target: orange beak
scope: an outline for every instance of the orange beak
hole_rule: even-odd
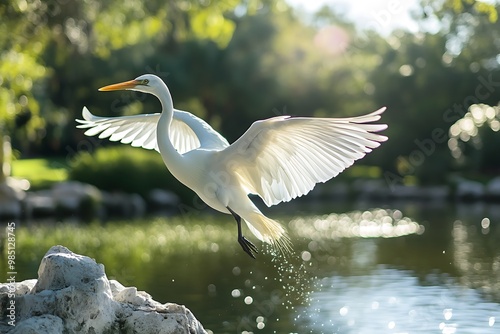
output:
[[[132,80],[128,81],[115,84],[105,86],[98,89],[100,91],[109,91],[122,90],[129,89],[133,88],[139,84],[140,84],[140,81],[136,80]]]

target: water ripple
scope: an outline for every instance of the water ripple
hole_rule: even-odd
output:
[[[443,286],[421,286],[411,272],[394,269],[388,269],[381,266],[370,275],[352,276],[338,276],[328,277],[321,280],[322,291],[315,291],[310,296],[310,303],[302,312],[310,316],[302,324],[313,332],[330,333],[440,333],[444,334],[461,333],[500,333],[500,328],[496,320],[500,315],[500,304],[484,301],[476,290],[462,287],[457,284],[451,284]]]

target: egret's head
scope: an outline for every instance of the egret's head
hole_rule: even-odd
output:
[[[165,89],[165,84],[160,78],[155,75],[151,74],[144,74],[132,80],[115,84],[110,85],[99,88],[99,91],[131,90],[138,91],[155,95],[163,89]]]

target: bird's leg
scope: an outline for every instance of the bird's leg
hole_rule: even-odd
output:
[[[250,256],[255,259],[255,254],[257,254],[258,253],[257,248],[254,244],[242,235],[241,221],[241,217],[232,210],[231,208],[227,207],[227,208],[236,220],[238,229],[238,241],[244,251]]]

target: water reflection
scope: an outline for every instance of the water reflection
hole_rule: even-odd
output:
[[[297,248],[308,278],[310,291],[290,314],[293,326],[287,331],[302,333],[499,333],[500,302],[500,249],[497,225],[500,211],[496,205],[451,206],[435,205],[430,206],[411,203],[410,207],[400,206],[401,210],[357,210],[339,214],[328,214],[321,216],[304,215],[290,221],[290,228],[301,243]],[[403,217],[402,212],[412,212],[412,219]]]
[[[294,219],[290,221],[289,226],[297,236],[315,241],[319,240],[323,241],[327,240],[345,238],[388,238],[399,237],[412,234],[422,234],[426,228],[407,217],[403,217],[402,211],[397,210],[371,209],[373,210],[357,211],[339,214],[333,213],[321,216],[305,216]],[[312,243],[313,249],[315,244]]]
[[[422,286],[414,276],[408,271],[387,268],[379,266],[368,275],[352,276],[334,276],[321,279],[322,289],[311,295],[311,302],[302,312],[311,315],[301,325],[312,333],[456,333],[498,333],[499,329],[494,320],[500,316],[500,308],[498,304],[485,301],[476,290],[465,288],[451,282],[437,286]]]
[[[499,333],[500,302],[500,250],[498,228],[499,216],[491,213],[499,213],[497,205],[483,205],[468,207],[461,206],[458,210],[448,207],[414,210],[414,217],[427,227],[422,235],[410,235],[394,239],[375,238],[371,239],[356,238],[351,240],[344,238],[342,242],[344,254],[334,258],[311,257],[319,261],[316,266],[320,278],[315,290],[310,296],[310,302],[301,309],[302,314],[308,314],[301,323],[304,332],[321,333]]]
[[[460,275],[459,280],[461,284],[468,287],[475,288],[495,300],[500,300],[500,253],[498,243],[499,239],[497,226],[491,226],[489,218],[484,218],[479,222],[469,223],[459,220],[455,221],[452,228],[454,262]]]

